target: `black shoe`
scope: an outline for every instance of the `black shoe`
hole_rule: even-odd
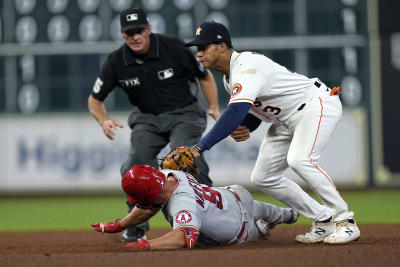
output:
[[[143,239],[147,240],[147,238],[144,231],[142,229],[134,227],[131,227],[124,231],[121,237],[123,242],[136,242],[140,240],[138,239]]]

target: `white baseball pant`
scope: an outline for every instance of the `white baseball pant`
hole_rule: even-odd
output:
[[[284,203],[304,216],[316,221],[326,220],[332,216],[335,222],[353,218],[354,213],[348,210],[348,206],[337,191],[331,178],[317,163],[322,153],[342,116],[342,106],[338,96],[330,96],[330,89],[323,84],[319,88],[314,85],[310,87],[306,99],[306,105],[302,110],[297,112],[281,125],[271,125],[261,145],[257,161],[251,177],[252,181],[259,189]],[[295,183],[284,176],[283,173],[289,166],[306,182],[322,201],[322,205],[312,198]]]

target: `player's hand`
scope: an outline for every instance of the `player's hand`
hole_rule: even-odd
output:
[[[128,248],[134,251],[149,250],[150,250],[150,245],[149,241],[148,241],[144,239],[139,239],[139,241],[137,242],[127,243],[129,244],[124,245],[124,247]]]
[[[220,116],[219,108],[217,107],[210,107],[208,110],[208,114],[214,118],[214,120],[218,120]]]
[[[122,128],[124,127],[119,121],[108,119],[110,120],[105,120],[102,125],[102,128],[104,133],[110,140],[114,140],[116,132],[118,128]]]
[[[231,137],[237,142],[241,142],[246,140],[250,138],[250,130],[245,126],[243,126],[239,125],[237,129],[231,134]]]
[[[120,219],[118,219],[114,222],[100,223],[94,223],[90,225],[96,230],[96,231],[104,233],[115,233],[120,232],[123,230],[120,224]]]

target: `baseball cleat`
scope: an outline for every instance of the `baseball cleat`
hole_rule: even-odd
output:
[[[268,239],[270,235],[270,231],[278,224],[273,224],[269,222],[260,219],[256,221],[256,225],[264,237],[264,239]],[[291,224],[292,224],[296,222],[299,216],[299,214],[294,210],[290,208],[287,208],[286,211],[289,211],[290,217],[285,221],[282,223]]]
[[[345,244],[358,239],[360,236],[360,231],[356,224],[354,220],[350,219],[352,220],[347,220],[338,222],[334,222],[336,223],[336,231],[324,239],[324,243],[331,244]]]
[[[269,222],[265,221],[261,219],[260,219],[256,221],[256,225],[260,232],[261,232],[263,239],[267,240],[271,234],[269,233],[271,229]]]
[[[317,222],[313,221],[312,224],[310,232],[306,233],[302,235],[297,235],[295,239],[299,242],[304,243],[316,243],[324,241],[324,239],[330,235],[335,232],[336,227],[336,223],[332,222],[323,223],[321,222]]]

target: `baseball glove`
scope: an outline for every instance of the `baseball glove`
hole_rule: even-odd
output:
[[[161,168],[164,169],[168,169],[179,170],[193,174],[198,175],[199,171],[198,167],[194,164],[195,157],[192,152],[191,152],[189,147],[184,146],[182,147],[178,147],[174,150],[170,152],[167,156],[162,159],[161,164]]]

